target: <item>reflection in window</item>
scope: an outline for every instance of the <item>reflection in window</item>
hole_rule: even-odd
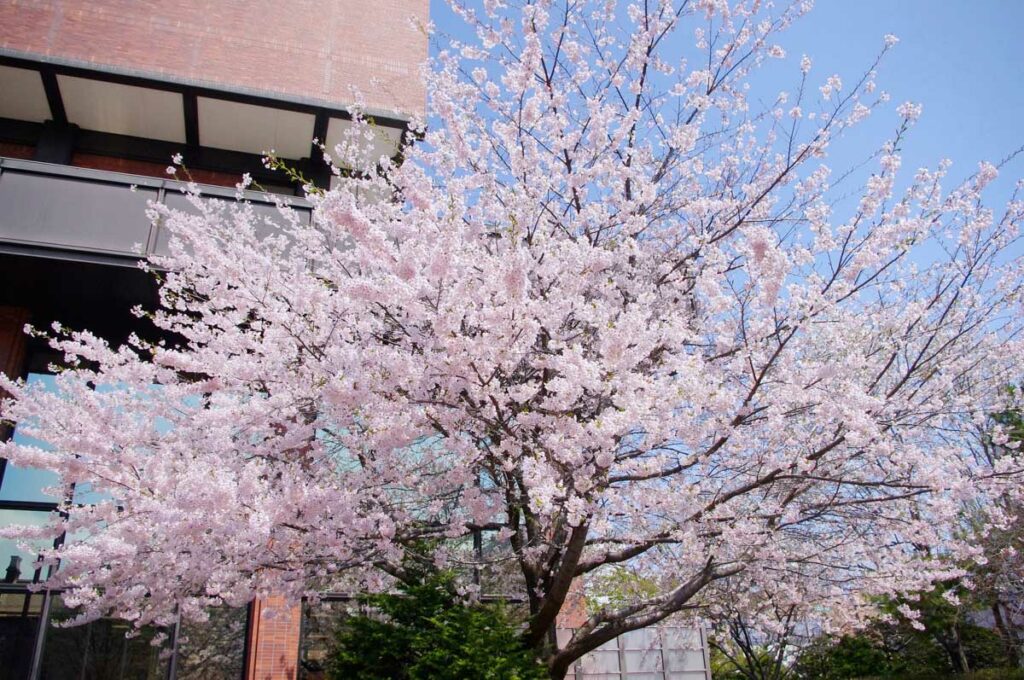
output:
[[[45,630],[40,661],[40,680],[163,680],[167,677],[173,641],[164,638],[155,627],[136,632],[130,623],[114,618],[102,618],[79,626],[65,627],[54,625],[72,619],[76,612],[64,605],[60,592],[27,594],[24,583],[46,577],[46,573],[38,574],[32,569],[41,551],[54,545],[50,538],[33,541],[0,539],[0,573],[4,573],[8,590],[0,590],[0,680],[21,680],[28,677],[39,632]],[[177,680],[240,680],[244,671],[248,616],[248,607],[212,609],[207,623],[182,622],[177,635]],[[60,503],[68,499],[43,492],[47,488],[59,487],[59,476],[52,472],[6,464],[0,470],[0,525],[45,526]],[[98,490],[86,481],[68,487],[73,506],[88,505],[111,499],[109,492]],[[19,444],[52,450],[48,445],[25,435],[25,422],[16,427],[12,437]],[[33,373],[26,380],[49,390],[57,390],[55,376]],[[166,433],[174,426],[159,419],[153,423],[157,432]],[[40,617],[46,598],[50,598],[48,621],[41,627]],[[117,386],[98,386],[99,392],[115,390]],[[185,402],[188,407],[200,404],[200,397]],[[86,535],[68,534],[67,540],[80,540]]]
[[[43,490],[58,486],[59,477],[51,471],[20,467],[4,462],[0,476],[0,526],[22,525],[27,526],[42,526],[46,524],[59,499]],[[34,566],[41,551],[54,545],[52,540],[29,540],[0,538],[0,569],[5,583],[32,581],[37,575]],[[24,427],[16,426],[12,439],[19,444],[49,450],[47,445],[24,434]],[[51,375],[31,373],[26,380],[30,384],[40,384],[47,390],[56,390],[55,377]],[[38,578],[45,578],[47,574],[43,571],[38,574]],[[20,546],[28,544],[28,551]]]
[[[55,486],[58,482],[58,475],[51,471],[28,468],[22,468],[7,462],[3,476],[3,483],[0,487],[0,500],[25,501],[55,503],[60,502],[57,497],[43,492],[43,489]],[[19,436],[16,429],[14,440],[18,443],[26,443],[27,437]]]
[[[41,551],[52,546],[52,541],[48,539],[40,539],[33,541],[22,539],[10,539],[0,537],[0,567],[3,571],[3,582],[10,583],[32,581],[35,573],[34,564],[37,560]],[[49,512],[0,509],[0,526],[20,525],[25,526],[43,526],[49,519]],[[19,546],[27,543],[32,548],[27,551]]]
[[[146,629],[131,637],[126,636],[132,629],[129,623],[116,619],[104,618],[76,627],[57,627],[51,624],[72,618],[76,612],[64,606],[60,596],[55,595],[51,607],[51,623],[46,632],[45,645],[42,661],[41,680],[161,680],[166,677],[166,660],[161,658],[161,648],[150,644],[157,632],[153,629]]]
[[[42,491],[47,488],[57,486],[59,477],[54,472],[30,468],[23,468],[7,463],[4,468],[2,480],[0,484],[0,500],[42,502],[55,503],[60,502],[58,498]],[[52,449],[46,444],[24,434],[23,427],[16,427],[12,438],[15,443],[47,450]],[[47,391],[56,391],[55,375],[29,373],[26,383],[31,384],[42,384]]]
[[[350,612],[358,608],[355,602],[331,601],[322,601],[316,604],[304,603],[302,609],[302,621],[301,642],[299,654],[299,665],[298,680],[322,680],[326,677],[325,668],[338,626]]]
[[[204,623],[182,622],[178,640],[177,680],[230,680],[242,677],[245,661],[245,645],[248,621],[248,607],[232,608],[216,608],[209,611],[210,619]]]
[[[27,678],[30,668],[34,636],[37,630],[43,597],[42,593],[32,594],[24,592],[0,592],[0,678]]]

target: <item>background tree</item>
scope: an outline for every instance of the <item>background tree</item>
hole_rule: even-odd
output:
[[[784,680],[793,677],[792,663],[794,655],[800,648],[800,636],[797,629],[803,622],[799,618],[800,613],[796,605],[780,608],[770,613],[764,612],[749,614],[731,604],[721,608],[725,611],[715,617],[712,635],[709,639],[715,678],[722,677],[749,680]],[[773,620],[778,623],[769,627],[768,622]]]
[[[791,645],[786,633],[792,633],[792,629],[788,629],[781,635],[769,635],[753,628],[741,612],[736,612],[730,618],[719,622],[715,629],[715,635],[709,639],[712,657],[712,677],[717,678],[731,678],[746,680],[782,680],[793,676],[792,659],[785,653]],[[788,617],[783,617],[783,622],[788,624]]]
[[[903,613],[909,602],[888,602],[882,608],[889,616],[874,621],[860,632],[839,636],[820,636],[800,651],[791,667],[794,677],[804,680],[835,680],[851,678],[897,678],[903,680],[936,680],[953,677],[973,677],[972,672],[991,672],[993,677],[1013,678],[1018,670],[997,633],[972,621],[967,608],[950,603],[943,595],[957,591],[954,585],[948,584],[937,590],[919,594],[913,600],[912,618]]]
[[[1020,664],[1024,638],[1024,524],[1021,520],[1024,515],[1024,506],[1016,496],[1008,495],[996,499],[993,504],[996,511],[1007,515],[1008,520],[1003,527],[988,527],[983,520],[977,521],[977,515],[985,516],[990,510],[986,508],[974,508],[969,528],[974,542],[982,549],[984,563],[971,570],[971,596],[973,601],[986,606],[996,629],[1003,639],[1007,655],[1014,665]],[[978,448],[984,464],[991,464],[1005,455],[1019,450],[1024,439],[1024,419],[1019,403],[1019,389],[1011,387],[1007,391],[1015,401],[1015,405],[993,416],[996,427],[995,433],[981,432]]]
[[[361,602],[372,609],[372,614],[350,617],[341,622],[335,642],[335,648],[328,661],[328,677],[340,680],[356,679],[463,680],[485,679],[502,680],[531,680],[547,676],[533,653],[522,645],[518,627],[502,604],[471,604],[460,601],[453,575],[449,573],[419,573],[402,585],[398,593],[363,596]]]
[[[17,464],[56,470],[65,484],[91,484],[109,499],[64,511],[49,527],[20,530],[25,537],[67,532],[76,539],[45,555],[64,564],[55,582],[89,615],[111,611],[141,624],[274,592],[296,597],[324,587],[381,588],[398,576],[405,546],[426,536],[458,537],[487,528],[502,544],[488,559],[517,566],[530,615],[524,638],[558,678],[580,656],[619,635],[694,610],[721,588],[786,590],[819,608],[830,631],[861,622],[875,597],[916,590],[953,575],[979,552],[954,530],[965,502],[989,509],[994,498],[1021,498],[1019,452],[987,461],[968,456],[965,441],[989,413],[1005,411],[1021,354],[1020,200],[996,214],[982,199],[999,168],[986,162],[961,182],[948,178],[948,164],[900,175],[900,151],[921,107],[899,105],[892,135],[870,156],[871,173],[833,176],[824,161],[831,147],[887,98],[875,90],[874,65],[852,81],[815,73],[807,57],[794,70],[794,88],[760,108],[745,87],[764,60],[785,57],[779,34],[808,7],[749,2],[487,2],[476,12],[455,4],[476,37],[442,48],[427,75],[430,122],[399,165],[372,156],[361,119],[334,153],[350,172],[320,195],[310,224],[283,209],[273,237],[252,207],[194,199],[191,212],[154,206],[151,213],[172,235],[170,254],[149,263],[162,269],[161,308],[147,311],[166,340],[111,347],[87,332],[53,331],[52,343],[68,361],[56,395],[4,379],[3,415],[53,447],[48,451],[6,442],[0,452]],[[625,564],[656,586],[625,604],[597,609],[560,650],[553,647],[553,627],[573,581]],[[1007,528],[1010,515],[989,512],[983,530]],[[461,558],[455,546],[431,555],[440,565]]]

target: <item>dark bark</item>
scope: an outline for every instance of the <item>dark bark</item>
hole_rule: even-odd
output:
[[[708,584],[715,580],[731,576],[741,571],[743,567],[734,567],[720,572],[710,559],[704,569],[689,580],[665,595],[613,611],[602,610],[592,615],[576,633],[564,649],[558,650],[548,659],[548,666],[551,677],[556,680],[560,680],[576,660],[605,643],[625,633],[657,624],[671,615],[687,608],[687,604]]]
[[[1002,605],[998,597],[993,603],[991,608],[996,628],[1002,639],[1008,659],[1013,667],[1017,667],[1021,664],[1016,635],[1010,629],[1002,612]]]

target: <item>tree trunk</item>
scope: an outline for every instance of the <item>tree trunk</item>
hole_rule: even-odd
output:
[[[963,645],[959,626],[954,624],[951,631],[953,643],[951,651],[952,659],[954,667],[959,673],[969,673],[970,669]]]
[[[1007,625],[1006,621],[1002,613],[1001,603],[998,598],[993,603],[991,609],[993,616],[995,625],[1003,641],[1008,660],[1015,667],[1019,667],[1020,663],[1020,657],[1016,637]]]
[[[551,680],[564,680],[565,676],[573,662],[565,660],[564,657],[555,657],[549,665],[549,671]]]

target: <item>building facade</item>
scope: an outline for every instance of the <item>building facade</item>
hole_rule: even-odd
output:
[[[427,53],[428,0],[288,0],[0,0],[0,369],[8,375],[46,383],[55,355],[21,331],[27,323],[44,328],[58,320],[69,327],[88,328],[117,344],[132,332],[151,333],[129,313],[134,304],[155,305],[155,282],[135,267],[139,252],[161,252],[167,238],[143,213],[152,198],[185,206],[179,184],[164,174],[171,157],[179,152],[206,194],[231,198],[244,172],[269,191],[290,195],[297,210],[309,210],[296,183],[264,167],[262,156],[270,150],[317,184],[327,186],[331,176],[314,137],[332,147],[350,121],[348,107],[357,101],[376,123],[376,151],[393,155],[411,117],[423,112],[426,96],[418,73]],[[256,678],[267,680],[317,677],[316,650],[303,649],[310,662],[300,662],[303,610],[273,601],[258,601],[246,608],[213,612],[207,625],[185,624],[127,639],[123,622],[102,619],[73,629],[47,625],[70,615],[58,592],[29,592],[29,585],[49,576],[31,568],[36,556],[0,538],[0,559],[6,576],[0,586],[0,679]],[[62,501],[43,492],[52,482],[46,473],[0,463],[0,524],[40,524]],[[252,192],[246,197],[269,211],[274,209],[264,194]],[[21,437],[16,427],[8,427],[1,436]],[[167,636],[162,646],[150,644],[158,633]]]

